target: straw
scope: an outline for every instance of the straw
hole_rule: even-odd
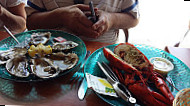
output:
[[[4,26],[4,28],[11,37],[19,44],[20,44],[16,37],[12,34],[8,28],[4,25],[3,28]]]

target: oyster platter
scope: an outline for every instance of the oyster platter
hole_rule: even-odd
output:
[[[4,48],[5,44],[8,49],[4,50],[0,50],[0,77],[6,79],[17,81],[35,81],[53,78],[60,76],[67,73],[71,71],[77,66],[78,66],[83,59],[84,59],[86,52],[86,47],[82,40],[76,36],[61,31],[49,30],[34,30],[26,32],[15,35],[20,42],[24,42],[26,43],[21,46],[14,46],[12,45],[16,45],[13,39],[9,38],[0,42],[0,48]]]

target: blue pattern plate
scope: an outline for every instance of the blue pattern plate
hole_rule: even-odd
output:
[[[170,54],[164,51],[150,46],[142,45],[135,45],[141,52],[145,54],[145,56],[149,59],[153,57],[160,57],[165,58],[172,62],[174,65],[174,69],[168,73],[169,78],[170,77],[174,84],[174,86],[180,90],[184,89],[185,88],[189,88],[190,86],[190,70],[182,61]],[[108,63],[108,61],[104,56],[103,52],[103,48],[101,48],[92,53],[91,55],[86,62],[86,63],[84,67],[84,71],[85,73],[89,73],[93,75],[105,78],[105,74],[104,76],[103,73],[99,68],[96,62],[98,61],[101,62],[105,61],[104,62]],[[97,94],[98,96],[106,102],[112,105],[118,105],[116,106],[123,105],[127,105],[128,103],[123,100],[119,98],[116,98],[99,94]],[[172,93],[175,96],[178,91],[166,82]],[[119,44],[116,44],[107,46],[106,47],[113,51],[116,45],[118,45]],[[137,103],[136,105],[138,105]]]
[[[52,45],[53,43],[53,38],[61,36],[62,37],[68,40],[73,41],[79,44],[78,46],[73,49],[72,48],[72,52],[76,53],[78,55],[79,59],[78,63],[72,69],[68,70],[65,71],[60,73],[60,74],[55,77],[58,77],[64,75],[69,72],[70,72],[76,68],[78,66],[79,66],[82,61],[83,61],[87,51],[84,42],[78,37],[74,35],[69,34],[62,31],[52,30],[40,29],[42,30],[33,30],[17,34],[15,36],[21,44],[19,45],[27,45],[30,40],[30,37],[32,33],[45,32],[49,32],[51,33],[51,37],[49,41],[48,41],[46,45]],[[25,78],[21,78],[10,75],[7,71],[5,67],[5,65],[0,65],[0,78],[6,79],[9,80],[22,82],[35,81],[42,81],[46,79],[39,78],[33,75],[28,76],[30,77]],[[16,41],[11,37],[9,37],[1,41],[0,42],[0,50],[4,50],[12,48],[16,46],[18,46]],[[49,78],[47,79],[52,79],[50,78]],[[55,78],[54,76],[53,78]]]

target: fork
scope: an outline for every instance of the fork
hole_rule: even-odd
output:
[[[82,62],[80,67],[78,71],[75,72],[70,81],[72,84],[78,82],[82,81],[83,77],[84,79],[83,67],[84,69],[84,64],[85,64],[87,59],[90,55],[91,52],[89,51],[87,51],[87,53],[85,57],[83,62]]]

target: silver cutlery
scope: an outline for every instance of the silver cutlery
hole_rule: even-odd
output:
[[[84,78],[78,90],[78,96],[79,100],[83,100],[85,96],[88,89],[88,85],[86,79]]]
[[[97,62],[98,65],[102,71],[103,71],[107,78],[107,81],[110,83],[117,94],[117,95],[127,102],[129,102],[133,104],[136,103],[136,99],[132,97],[132,96],[131,94],[125,86],[119,82],[119,80],[115,74],[112,70],[106,63],[102,62],[103,63]]]
[[[83,73],[82,70],[87,59],[90,55],[90,51],[87,51],[87,52],[84,62],[83,62],[79,71],[74,74],[79,74],[79,72],[81,76],[81,72],[83,76],[83,79],[79,87],[78,92],[78,96],[79,100],[83,100],[86,94],[88,87],[87,82],[85,78],[85,77],[84,73],[85,75],[84,71]],[[80,78],[81,78],[82,77],[80,77]]]
[[[3,26],[7,33],[19,44],[21,43],[17,40],[17,39],[5,25]]]

